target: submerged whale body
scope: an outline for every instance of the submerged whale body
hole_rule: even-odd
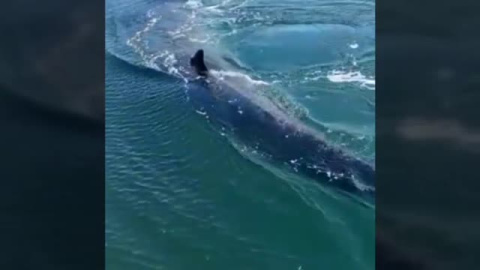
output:
[[[374,178],[375,174],[373,166],[362,161],[333,146],[329,145],[314,132],[291,121],[286,118],[280,117],[252,101],[252,99],[242,93],[241,85],[233,85],[211,76],[204,62],[204,52],[200,50],[190,59],[190,64],[195,70],[199,77],[189,82],[188,92],[190,99],[198,110],[207,115],[210,121],[218,125],[223,129],[231,132],[235,137],[251,146],[256,150],[267,155],[271,161],[287,165],[296,172],[313,179],[323,184],[328,185],[350,194],[359,196],[374,203],[375,187]]]

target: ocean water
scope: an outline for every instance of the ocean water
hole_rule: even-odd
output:
[[[207,63],[217,74],[232,78],[289,115],[325,135],[326,140],[353,153],[359,158],[371,162],[375,161],[375,32],[374,1],[225,0],[193,1],[107,0],[106,29],[106,244],[106,269],[304,269],[374,269],[375,207],[362,204],[326,188],[308,179],[270,164],[243,142],[234,140],[209,124],[208,120],[192,106],[186,91],[186,80],[194,76],[188,68],[188,59],[197,49],[204,48]]]

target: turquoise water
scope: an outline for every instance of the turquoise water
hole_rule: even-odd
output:
[[[207,62],[216,73],[234,78],[295,118],[324,134],[327,140],[352,152],[359,158],[374,162],[375,72],[374,1],[261,1],[257,0],[187,1],[107,0],[106,37],[107,116],[106,227],[106,264],[108,269],[374,269],[374,207],[368,207],[327,189],[312,181],[269,164],[242,142],[233,140],[210,125],[205,117],[195,111],[185,92],[185,80],[193,76],[187,66],[188,57],[199,48],[205,49]]]

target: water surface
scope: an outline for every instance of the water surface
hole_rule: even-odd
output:
[[[257,0],[191,1],[107,0],[106,36],[107,116],[106,249],[107,269],[374,269],[374,209],[328,190],[309,180],[267,164],[246,145],[233,140],[208,124],[207,120],[195,111],[185,92],[185,79],[190,75],[185,63],[190,55],[199,48],[205,48],[207,61],[220,64],[213,68],[247,82],[261,95],[296,119],[325,134],[328,140],[352,152],[359,158],[371,161],[375,159],[374,138],[375,77],[374,62],[374,1],[261,1]]]

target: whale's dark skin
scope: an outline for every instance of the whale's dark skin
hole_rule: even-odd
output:
[[[203,51],[199,50],[191,59],[190,64],[195,70],[199,77],[189,82],[188,92],[190,100],[198,110],[207,115],[210,121],[224,129],[246,144],[265,154],[271,161],[282,164],[286,164],[296,172],[313,179],[323,184],[336,188],[374,203],[375,199],[374,178],[375,172],[373,166],[350,155],[336,147],[329,145],[319,136],[310,130],[302,128],[294,123],[277,117],[252,101],[231,86],[209,76],[209,72],[203,60]],[[367,189],[362,189],[353,183],[358,182],[373,188]]]

